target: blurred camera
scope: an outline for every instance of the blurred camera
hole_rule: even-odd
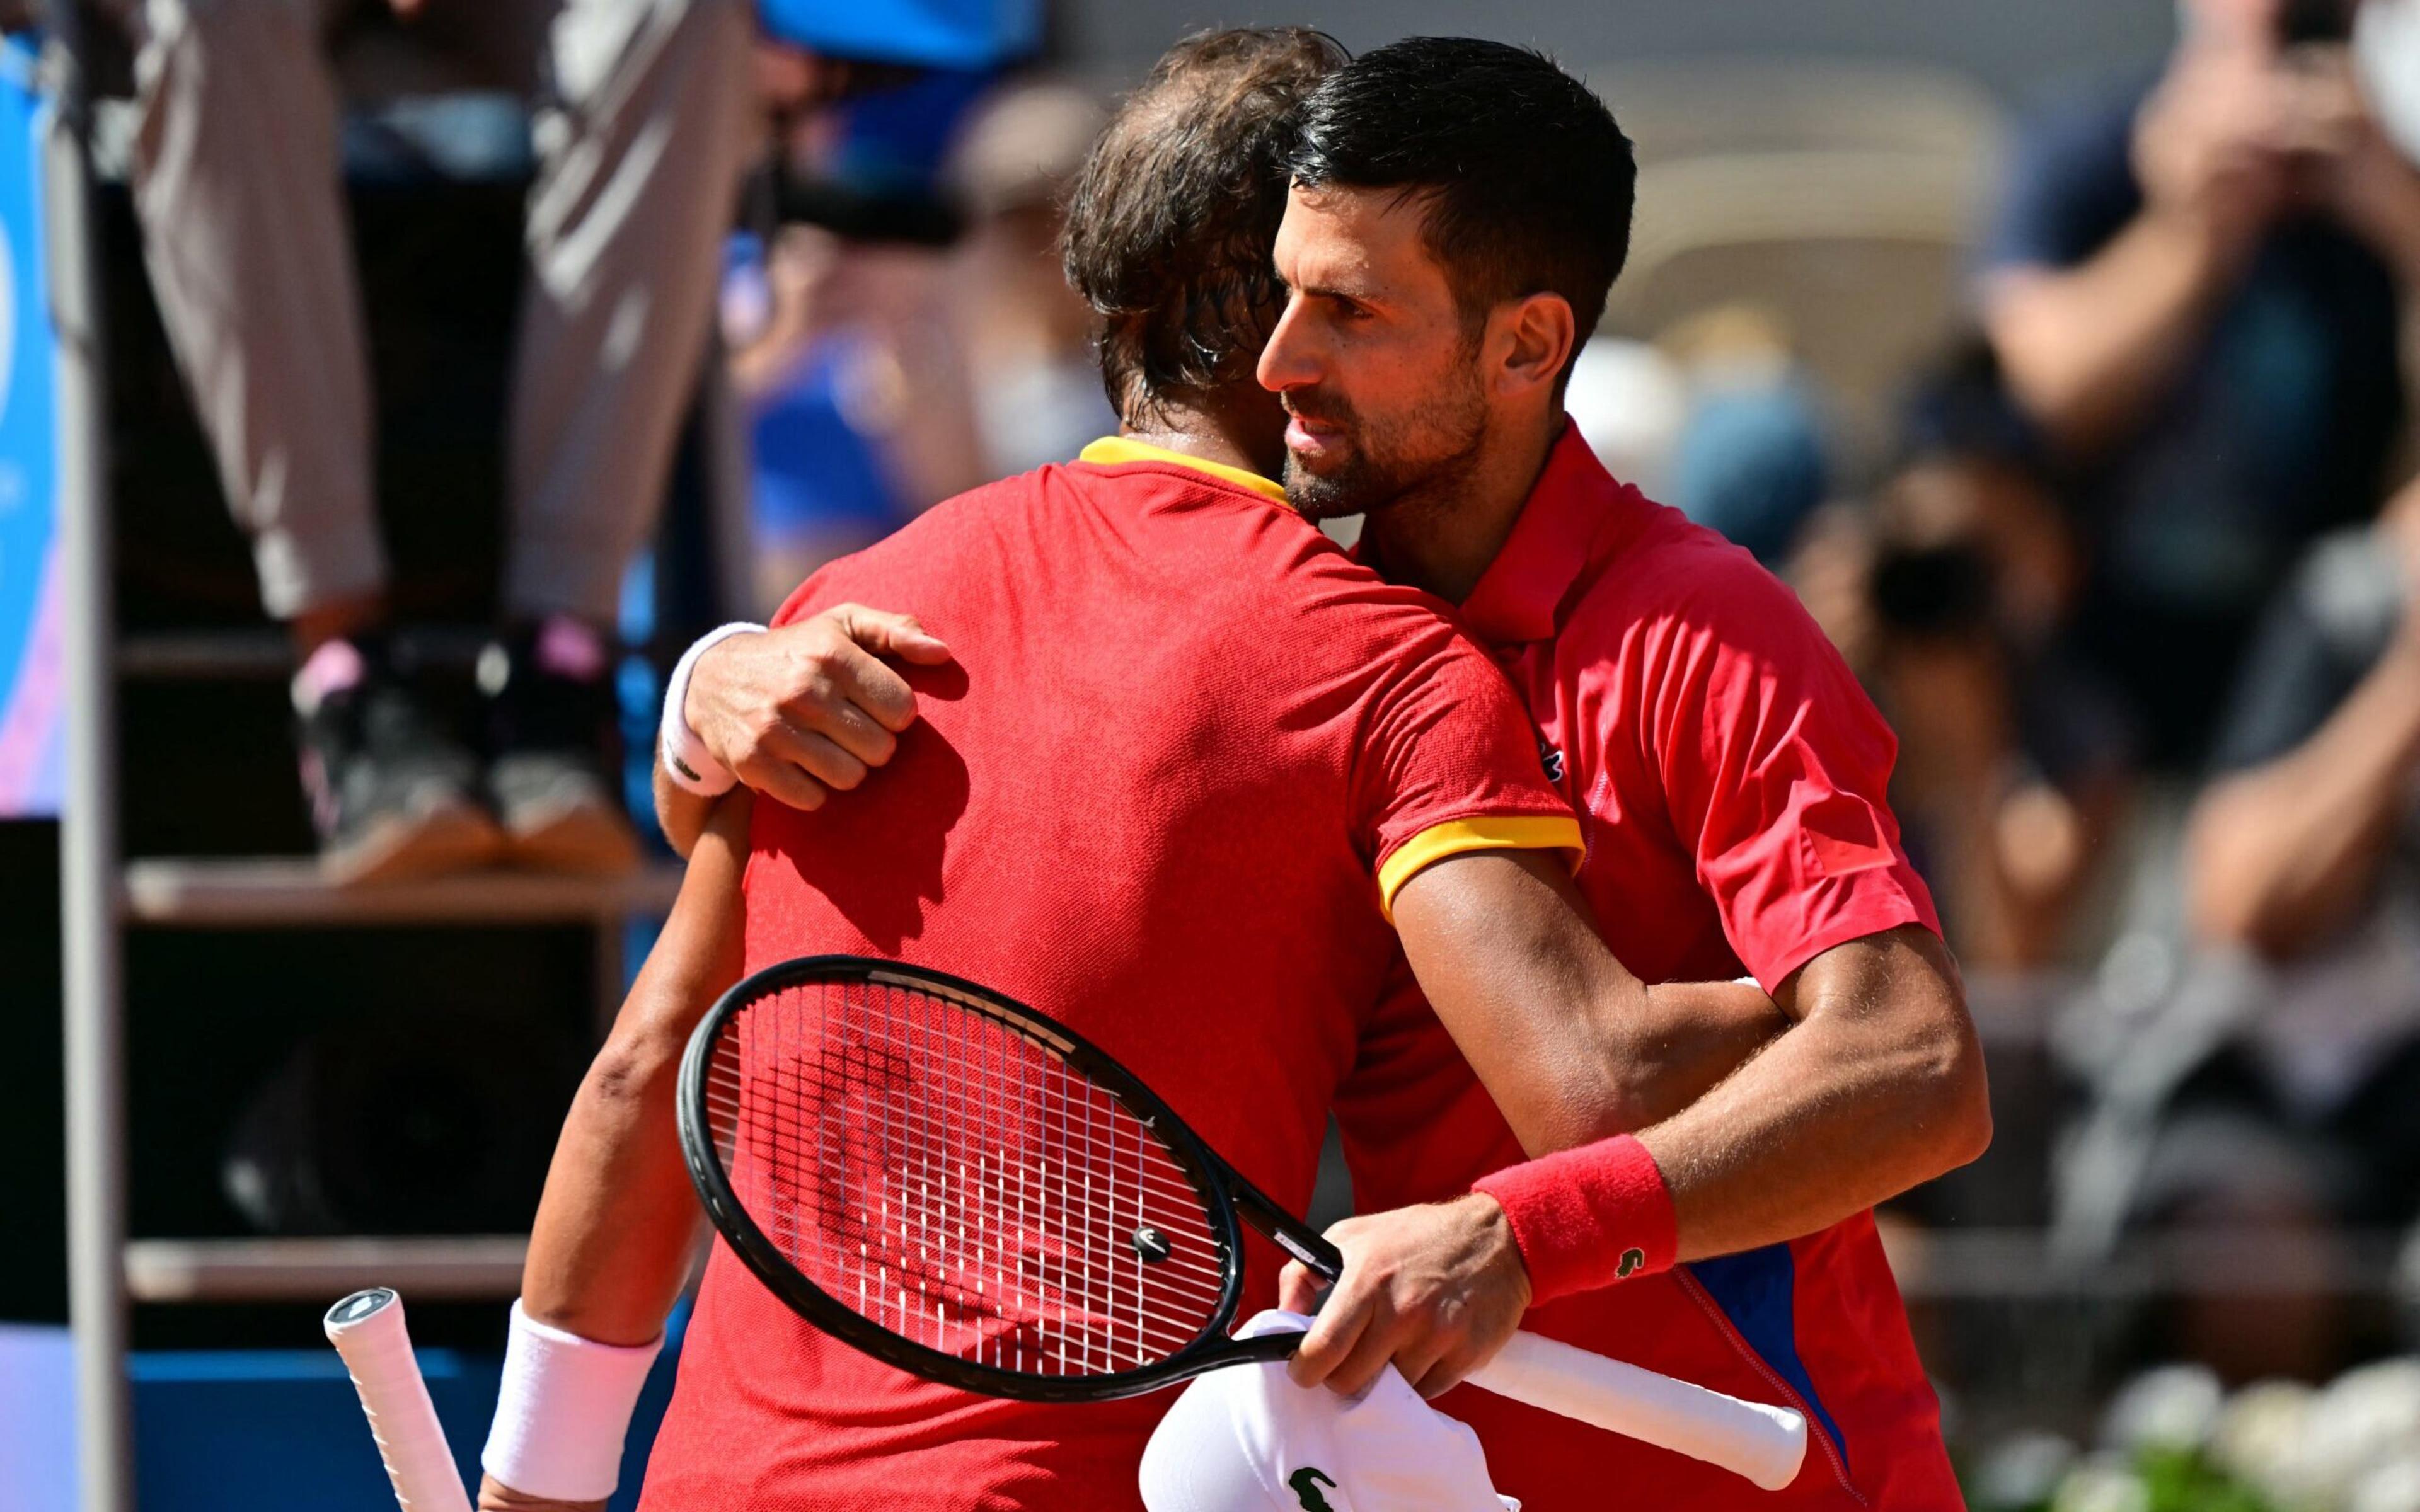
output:
[[[2353,0],[2283,0],[2277,15],[2277,35],[2280,47],[2350,43],[2353,26]]]
[[[1961,540],[1924,546],[1885,546],[1871,569],[1870,596],[1876,616],[1886,629],[1903,636],[1924,639],[1954,638],[1987,630],[1992,619],[1993,570],[1981,548],[1970,541]]]

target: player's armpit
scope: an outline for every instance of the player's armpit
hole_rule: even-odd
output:
[[[1411,965],[1437,1014],[1532,1156],[1646,1127],[1685,1108],[1785,1030],[1787,1022],[1753,984],[1716,982],[1645,986],[1616,959],[1596,932],[1557,851],[1474,851],[1440,858],[1402,884],[1394,898],[1394,918]]]
[[[742,878],[747,859],[750,795],[740,790],[715,802],[670,917],[577,1094],[559,1140],[534,1227],[523,1280],[523,1306],[532,1318],[588,1339],[613,1345],[641,1345],[657,1337],[691,1265],[701,1219],[678,1149],[675,1110],[678,1065],[689,1033],[741,970]]]

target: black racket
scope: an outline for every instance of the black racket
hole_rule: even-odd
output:
[[[918,1376],[975,1393],[1045,1402],[1101,1401],[1146,1393],[1225,1365],[1290,1356],[1299,1335],[1229,1339],[1243,1288],[1243,1223],[1331,1281],[1343,1270],[1339,1252],[1213,1153],[1148,1087],[1065,1026],[985,988],[930,969],[837,954],[786,962],[752,974],[721,997],[693,1034],[682,1063],[677,1117],[687,1165],[715,1226],[758,1279],[810,1322],[868,1354]],[[1804,1456],[1805,1421],[1796,1412],[1748,1402],[1523,1334],[1469,1380],[1492,1391],[1724,1465],[1768,1488],[1787,1484]]]

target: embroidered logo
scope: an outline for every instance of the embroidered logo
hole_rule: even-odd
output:
[[[1624,1251],[1620,1257],[1617,1268],[1617,1279],[1626,1279],[1642,1268],[1646,1258],[1642,1249],[1635,1246]]]
[[[1541,736],[1538,743],[1539,753],[1545,775],[1551,782],[1560,784],[1564,779],[1566,767],[1563,754]]]
[[[1339,1483],[1319,1469],[1308,1466],[1292,1473],[1286,1483],[1296,1495],[1299,1506],[1306,1512],[1334,1512],[1333,1507],[1318,1488],[1322,1485],[1333,1487]]]

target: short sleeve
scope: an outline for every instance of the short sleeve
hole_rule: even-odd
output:
[[[1569,850],[1575,863],[1583,843],[1576,819],[1548,779],[1535,730],[1505,678],[1474,645],[1438,621],[1433,631],[1408,638],[1388,659],[1368,707],[1351,777],[1357,840],[1371,859],[1388,917],[1395,894],[1419,871],[1448,856],[1478,850],[1545,848]]]
[[[2142,200],[2130,165],[2133,117],[2149,89],[2146,82],[2128,87],[2055,100],[2031,115],[2013,135],[1981,246],[1981,267],[1987,272],[2026,267],[2069,268],[2092,255],[2135,214]]]
[[[1848,668],[1791,592],[1743,555],[1724,551],[1646,631],[1655,643],[1645,660],[1648,758],[1659,770],[1672,825],[1717,911],[1733,951],[1769,992],[1822,950],[1910,923],[1939,929],[1931,895],[1906,855],[1886,795],[1897,740]]]

